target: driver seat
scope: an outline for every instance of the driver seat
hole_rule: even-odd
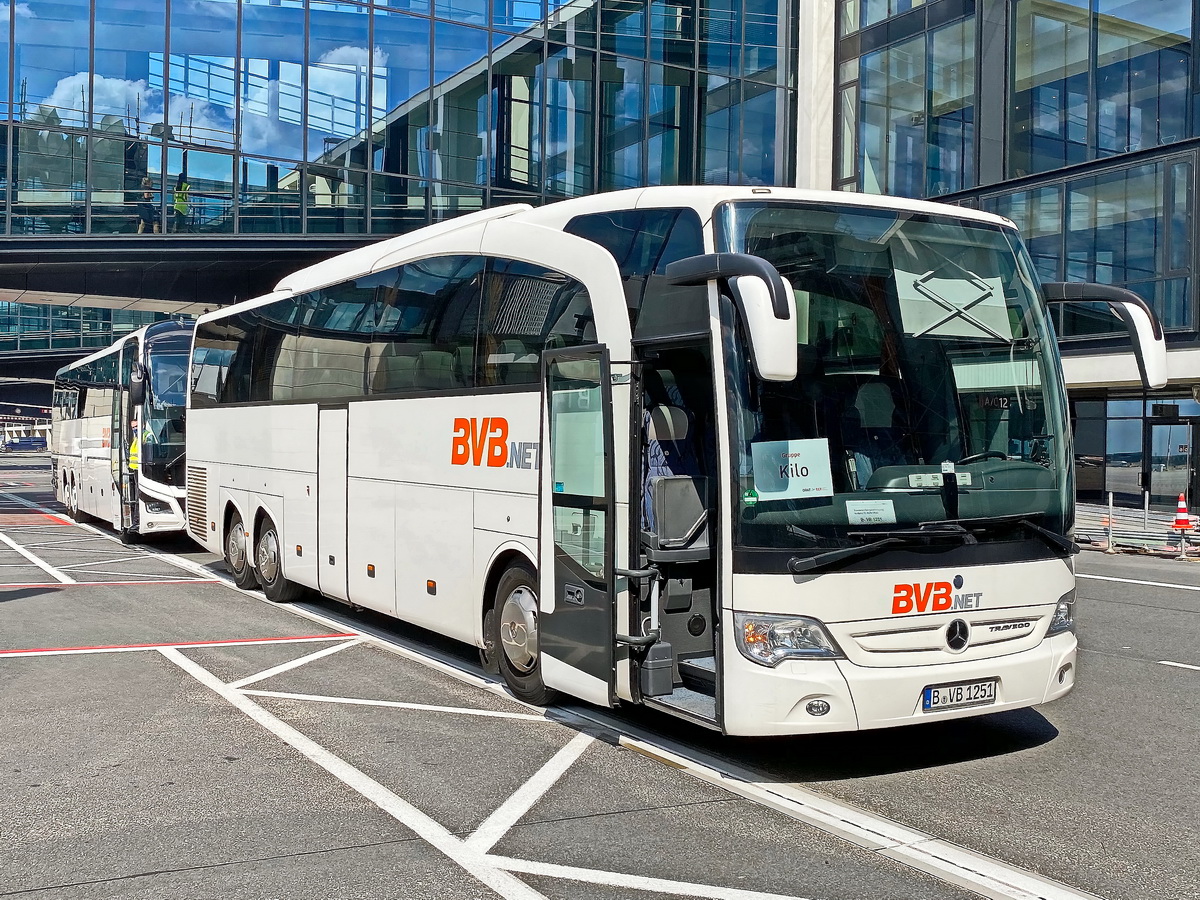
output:
[[[857,490],[864,490],[875,470],[884,466],[903,465],[908,462],[902,447],[902,432],[896,425],[896,403],[891,387],[884,381],[869,381],[858,387],[853,404],[844,411],[842,419],[843,445],[846,449],[851,480]]]

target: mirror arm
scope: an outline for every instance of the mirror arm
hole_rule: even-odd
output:
[[[1055,282],[1048,282],[1041,285],[1047,303],[1078,303],[1109,302],[1117,305],[1110,307],[1128,325],[1126,318],[1122,313],[1120,304],[1127,303],[1141,307],[1147,314],[1153,324],[1155,340],[1163,338],[1163,334],[1160,322],[1147,302],[1139,295],[1132,291],[1111,285]]]
[[[1164,337],[1159,319],[1145,300],[1133,291],[1111,285],[1092,283],[1047,282],[1041,285],[1044,297],[1048,303],[1062,304],[1107,302],[1115,315],[1119,318],[1135,341],[1135,348],[1141,345],[1135,335],[1137,328],[1127,306],[1138,306],[1146,315],[1151,324],[1153,341],[1162,342]],[[1144,355],[1140,350],[1134,354],[1143,384],[1147,387],[1162,385],[1152,385],[1148,375]]]
[[[789,319],[788,291],[778,271],[771,263],[760,257],[739,253],[716,253],[690,257],[670,263],[666,266],[665,277],[668,284],[682,286],[702,285],[714,279],[726,279],[738,276],[756,276],[763,279],[769,287],[773,313],[777,319],[785,320]]]

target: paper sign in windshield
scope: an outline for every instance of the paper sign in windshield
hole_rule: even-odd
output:
[[[846,501],[848,523],[852,525],[871,525],[896,524],[896,519],[893,500],[873,500],[869,501]]]
[[[806,439],[752,443],[751,448],[755,487],[760,501],[833,496],[833,488],[828,439]]]

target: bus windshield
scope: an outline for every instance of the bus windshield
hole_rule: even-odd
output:
[[[881,534],[954,521],[982,540],[1003,538],[1026,523],[1064,535],[1071,526],[1073,497],[1063,384],[1055,336],[1028,259],[1015,232],[990,224],[896,210],[790,203],[738,202],[723,205],[717,217],[718,250],[753,254],[771,262],[790,283],[796,299],[798,376],[788,383],[758,380],[731,312],[723,327],[729,382],[732,458],[737,486],[735,535],[740,546],[796,549],[847,546],[880,539]]]
[[[143,454],[149,463],[171,463],[183,452],[185,440],[183,423],[187,396],[189,355],[186,351],[164,353],[160,351],[149,353],[149,385],[148,398],[144,407],[144,423]]]

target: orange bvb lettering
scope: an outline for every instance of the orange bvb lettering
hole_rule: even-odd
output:
[[[452,465],[465,465],[469,458],[468,434],[470,429],[469,420],[465,418],[454,418],[454,433],[452,437],[451,460]]]
[[[454,418],[451,448],[451,464],[482,466],[485,460],[488,467],[505,467],[508,462],[508,441],[509,427],[506,417],[491,417],[475,418]]]
[[[923,613],[927,611],[947,611],[953,606],[953,586],[948,582],[932,582],[930,583],[898,584],[894,586],[892,614],[899,615],[914,612]]]

